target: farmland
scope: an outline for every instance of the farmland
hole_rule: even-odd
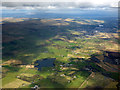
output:
[[[2,46],[3,54],[3,60],[2,64],[3,70],[2,78],[3,84],[3,88],[31,88],[36,85],[41,88],[94,88],[98,87],[105,88],[117,88],[118,80],[119,77],[118,72],[119,71],[118,64],[119,64],[118,60],[120,52],[119,48],[119,34],[117,29],[117,25],[114,20],[114,22],[110,23],[109,20],[104,19],[100,20],[78,19],[72,19],[68,18],[64,19],[60,18],[54,19],[49,19],[31,18],[33,19],[25,18],[12,18],[8,19],[3,19],[2,27],[3,29],[3,48]],[[55,58],[54,64],[49,67],[43,66],[40,71],[36,66],[35,68],[36,61],[41,61],[46,59],[50,60],[51,58]]]

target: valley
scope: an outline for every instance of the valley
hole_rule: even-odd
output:
[[[119,48],[120,42],[120,30],[118,30],[117,20],[113,18],[109,19],[104,18],[102,19],[96,19],[64,18],[66,19],[60,18],[41,19],[39,18],[3,18],[2,21],[2,34],[3,32],[2,39],[3,42],[2,47],[3,53],[2,60],[2,75],[3,79],[2,80],[3,88],[32,88],[36,85],[41,88],[79,88],[77,89],[84,88],[94,88],[98,87],[103,88],[117,88],[119,77],[118,71],[120,70],[118,66],[119,64],[120,52]]]

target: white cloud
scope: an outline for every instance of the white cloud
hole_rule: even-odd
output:
[[[55,9],[57,7],[53,6],[49,6],[46,8],[51,9]]]
[[[29,9],[59,9],[63,8],[61,9],[66,8],[72,9],[75,8],[93,9],[97,8],[95,9],[99,8],[103,9],[113,7],[118,7],[118,1],[120,0],[30,0],[28,3],[28,0],[0,0],[2,1],[2,5],[5,10],[5,6],[7,10],[8,9],[11,9],[9,8],[14,9],[18,9],[22,8]]]

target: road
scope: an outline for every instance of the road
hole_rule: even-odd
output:
[[[95,74],[94,73],[93,71],[88,77],[80,86],[78,89],[79,90],[82,88],[82,87],[89,79],[91,77]]]

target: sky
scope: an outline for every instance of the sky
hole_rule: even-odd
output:
[[[118,7],[118,4],[119,0],[0,0],[2,3],[2,9],[24,9],[22,8],[27,9],[72,9],[76,8],[85,9],[105,9]]]
[[[52,17],[56,17],[53,15],[58,14],[65,14],[69,15],[70,14],[74,14],[84,16],[88,14],[90,16],[97,16],[95,15],[103,16],[107,15],[108,16],[117,16],[117,12],[118,4],[119,0],[0,0],[2,3],[0,7],[2,10],[2,16],[5,17],[23,17],[39,17],[37,16],[45,17],[45,16],[47,17],[51,15]]]

